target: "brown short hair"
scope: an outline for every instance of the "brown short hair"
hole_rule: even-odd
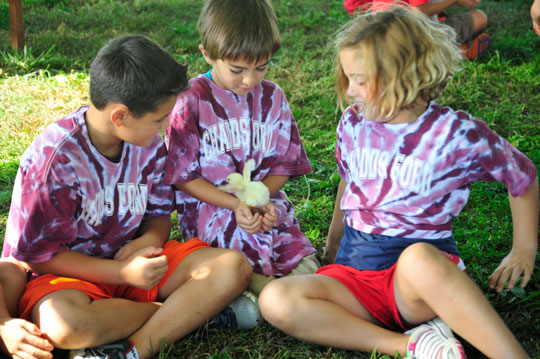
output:
[[[248,61],[258,62],[264,59],[268,59],[280,49],[281,45],[280,35],[276,16],[268,0],[207,0],[201,12],[198,22],[198,27],[202,45],[208,55],[213,59],[227,59],[231,60],[244,59]]]

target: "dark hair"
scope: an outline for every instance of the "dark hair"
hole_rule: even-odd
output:
[[[140,117],[149,112],[154,112],[165,100],[186,90],[188,86],[187,67],[180,64],[165,50],[150,39],[140,35],[128,35],[115,38],[101,48],[90,67],[90,100],[96,108],[101,109],[111,103],[121,103],[128,107],[132,114],[136,117]]]
[[[281,45],[280,35],[276,16],[268,0],[207,0],[201,12],[198,22],[198,28],[203,48],[213,60],[224,59],[232,60],[243,59],[250,61],[257,62],[263,59],[268,59],[280,49]]]

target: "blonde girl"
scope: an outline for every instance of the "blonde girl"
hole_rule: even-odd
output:
[[[534,266],[538,234],[538,190],[537,171],[532,161],[470,114],[439,105],[434,100],[459,68],[461,57],[453,30],[447,26],[433,22],[420,13],[400,6],[389,10],[357,16],[341,29],[336,38],[337,89],[340,102],[351,104],[344,112],[337,129],[336,159],[341,179],[326,248],[330,265],[320,268],[316,274],[279,279],[269,284],[262,292],[259,301],[262,314],[272,325],[302,340],[353,350],[367,350],[392,355],[396,353],[411,358],[466,358],[463,346],[453,335],[454,331],[490,358],[526,358],[527,354],[472,280],[467,276],[452,234],[451,221],[466,204],[471,184],[480,180],[502,182],[508,187],[514,232],[512,250],[490,277],[491,287],[500,292],[504,287],[513,288],[520,277],[523,288],[529,280]]]

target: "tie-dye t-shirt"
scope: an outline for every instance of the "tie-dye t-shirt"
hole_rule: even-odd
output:
[[[49,260],[58,253],[69,250],[74,250],[92,256],[111,258],[122,245],[134,238],[142,219],[169,215],[174,210],[172,186],[162,184],[166,154],[165,144],[158,134],[149,147],[139,147],[124,142],[121,158],[118,163],[113,162],[98,152],[89,139],[85,119],[87,107],[83,107],[64,118],[50,125],[34,141],[22,156],[15,182],[3,249],[3,256],[10,256],[26,262],[40,262]]]
[[[462,111],[455,111],[431,101],[425,113],[412,123],[388,124],[365,120],[349,107],[344,113],[337,130],[336,158],[340,175],[348,183],[341,201],[341,209],[346,211],[344,219],[345,224],[361,232],[408,238],[436,239],[447,238],[452,235],[451,226],[452,218],[458,215],[467,202],[471,184],[478,181],[497,181],[505,184],[513,196],[522,195],[536,178],[537,171],[532,161],[495,133],[483,122]]]
[[[282,90],[274,83],[264,80],[246,95],[239,95],[218,86],[204,74],[190,81],[190,90],[180,95],[171,115],[171,124],[166,133],[166,140],[169,150],[165,179],[167,183],[185,183],[201,177],[217,186],[225,184],[228,174],[242,171],[247,160],[253,158],[257,164],[252,174],[252,181],[262,181],[267,175],[285,175],[296,177],[310,172],[311,168],[300,138],[296,124]],[[278,219],[276,226],[269,232],[250,235],[237,226],[233,211],[202,202],[180,191],[176,191],[178,217],[184,239],[198,237],[215,247],[236,249],[244,253],[250,260],[255,272],[267,275],[283,275],[293,269],[303,257],[316,251],[300,229],[293,208],[282,190],[270,198],[276,208]]]

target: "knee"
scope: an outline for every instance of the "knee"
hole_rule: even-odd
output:
[[[252,273],[252,268],[251,264],[247,258],[241,253],[232,249],[228,254],[230,258],[229,259],[235,273],[237,273],[238,277],[237,279],[244,285],[248,285],[251,279]]]
[[[14,290],[12,287],[20,288],[24,288],[26,281],[26,273],[24,269],[19,265],[10,261],[4,260],[0,262],[0,284],[6,287],[10,287],[8,290]]]
[[[300,301],[295,299],[296,291],[288,283],[287,278],[275,280],[266,285],[259,296],[259,306],[261,313],[267,322],[280,329],[286,332],[290,332],[290,327],[294,324],[292,320],[296,311],[295,305]]]
[[[410,276],[412,280],[417,280],[419,274],[426,278],[425,274],[429,272],[429,277],[441,280],[444,276],[448,275],[452,268],[458,269],[454,264],[443,255],[441,251],[434,246],[427,243],[419,242],[409,246],[403,251],[398,260],[398,270],[402,273]]]
[[[218,262],[216,262],[216,268],[214,268],[214,272],[219,274],[219,280],[230,283],[236,283],[242,290],[246,288],[252,276],[252,268],[248,259],[241,253],[235,250],[224,249],[221,255]]]
[[[476,9],[470,12],[473,18],[474,26],[474,32],[477,33],[486,28],[488,20],[487,16],[483,11]]]
[[[36,305],[37,308],[38,324],[41,330],[51,341],[54,346],[61,349],[73,349],[86,347],[99,340],[101,333],[98,332],[96,327],[86,320],[81,320],[77,313],[74,303],[70,299],[57,298],[43,300],[40,304]]]

